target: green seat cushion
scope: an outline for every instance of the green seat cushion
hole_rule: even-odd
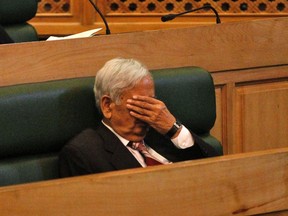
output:
[[[17,184],[26,183],[44,180],[54,179],[59,178],[58,171],[58,154],[54,154],[38,155],[30,156],[26,156],[15,158],[10,159],[0,160],[0,186],[3,186]]]
[[[100,116],[95,106],[95,101],[93,91],[93,85],[94,79],[90,78],[77,79],[31,84],[20,85],[0,88],[0,145],[0,158],[24,155],[42,154],[59,151],[66,142],[73,136],[82,130],[87,127],[94,127],[100,120]]]
[[[0,24],[5,25],[10,24],[23,23],[29,20],[34,17],[37,11],[38,5],[38,0],[1,0],[0,3]]]

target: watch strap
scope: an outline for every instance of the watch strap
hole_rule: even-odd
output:
[[[183,125],[177,120],[173,125],[169,131],[167,132],[166,136],[170,138],[171,139],[177,132],[181,127]]]

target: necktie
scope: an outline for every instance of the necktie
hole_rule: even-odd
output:
[[[130,142],[129,141],[128,146],[136,150],[138,150],[143,157],[145,162],[147,166],[159,165],[162,164],[162,163],[154,159],[150,153],[148,151],[146,147],[143,142],[143,141],[141,142]]]

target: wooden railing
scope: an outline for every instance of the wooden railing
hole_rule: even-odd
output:
[[[264,67],[287,67],[287,61],[288,45],[286,39],[288,35],[288,18],[273,19],[230,23],[189,28],[174,29],[128,33],[97,36],[92,38],[82,39],[42,42],[35,42],[0,46],[0,52],[1,56],[0,61],[0,86],[12,85],[20,83],[35,82],[73,77],[78,76],[94,76],[97,70],[108,60],[114,57],[119,56],[134,58],[139,59],[151,69],[175,67],[188,66],[200,66],[214,73]],[[279,76],[283,76],[283,73],[279,72]]]
[[[258,152],[239,154],[172,164],[146,168],[142,168],[78,177],[5,187],[0,187],[0,209],[1,215],[30,215],[103,215],[107,216],[112,215],[170,215],[193,216],[222,215],[254,215],[270,213],[269,215],[284,215],[288,213],[288,174],[287,170],[288,158],[288,148],[273,150],[269,150]]]

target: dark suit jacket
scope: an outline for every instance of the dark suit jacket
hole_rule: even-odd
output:
[[[108,128],[101,124],[96,130],[90,129],[85,130],[70,141],[62,150],[59,156],[59,162],[60,176],[65,177],[104,172],[141,167],[139,163],[126,147],[121,142]],[[216,156],[217,156],[216,151],[209,145],[202,140],[197,135],[193,134],[195,145],[184,150],[177,149],[171,141],[171,140],[162,135],[161,135],[154,131],[149,131],[144,141],[157,152],[169,160],[173,162]],[[157,143],[151,143],[157,141]]]

